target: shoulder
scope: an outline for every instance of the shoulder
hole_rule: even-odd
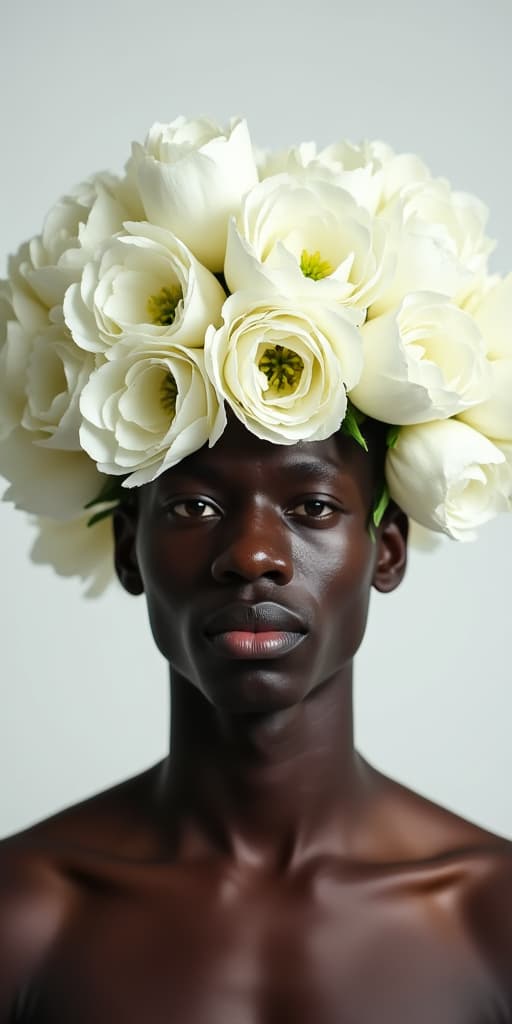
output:
[[[381,776],[383,797],[381,811],[390,823],[390,830],[399,839],[390,839],[388,853],[395,862],[405,862],[428,876],[444,878],[451,889],[451,897],[445,905],[457,916],[461,930],[469,937],[475,950],[496,982],[512,1021],[512,842],[423,797],[392,779]]]
[[[65,927],[72,912],[87,895],[88,882],[107,868],[115,876],[116,864],[143,859],[154,849],[155,839],[149,827],[145,825],[148,811],[145,798],[151,789],[151,779],[158,766],[150,770],[51,816],[0,842],[0,1015],[0,1024],[14,1018],[16,1004],[51,945]]]

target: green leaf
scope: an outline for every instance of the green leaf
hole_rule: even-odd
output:
[[[87,522],[87,527],[91,527],[98,522],[113,514],[117,507],[118,507],[119,502],[107,508],[99,511],[90,517]]]
[[[118,502],[122,499],[124,492],[122,485],[123,480],[127,477],[112,477],[108,476],[97,495],[83,506],[86,509],[90,508],[97,504],[109,502]]]
[[[381,490],[372,510],[372,522],[377,529],[380,525],[390,500],[389,490],[386,483],[384,482]]]
[[[387,430],[386,436],[386,444],[387,448],[394,448],[397,443],[400,431],[400,426],[394,425]]]
[[[341,425],[341,431],[344,435],[352,438],[368,453],[368,445],[360,429],[360,425],[367,418],[348,400],[347,408],[345,417]]]

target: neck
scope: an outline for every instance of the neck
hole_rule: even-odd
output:
[[[368,767],[353,746],[352,672],[350,666],[315,690],[307,699],[292,707],[269,714],[231,714],[214,707],[189,681],[178,675],[171,680],[171,753],[161,767],[159,799],[173,819],[172,833],[182,852],[204,852],[205,845],[244,863],[284,865],[321,853],[340,853],[350,848],[350,836],[368,793]]]

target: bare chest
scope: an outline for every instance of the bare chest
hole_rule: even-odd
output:
[[[363,881],[344,884],[329,877],[293,886],[263,885],[243,889],[234,879],[180,875],[171,885],[145,884],[107,885],[88,889],[30,989],[18,1018],[22,1024],[142,1024],[385,1024],[504,1024],[509,1020],[491,974],[445,891],[427,897],[407,886],[377,885]]]

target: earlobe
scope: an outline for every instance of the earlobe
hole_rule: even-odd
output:
[[[391,592],[398,586],[404,577],[407,561],[407,551],[408,521],[407,517],[397,506],[389,509],[377,534],[376,542],[378,547],[378,553],[372,583],[376,590],[383,593]]]
[[[114,562],[117,575],[124,589],[129,593],[136,596],[144,592],[144,587],[137,560],[136,549],[137,510],[136,504],[126,505],[121,504],[115,511],[113,515],[113,524],[115,551]]]

